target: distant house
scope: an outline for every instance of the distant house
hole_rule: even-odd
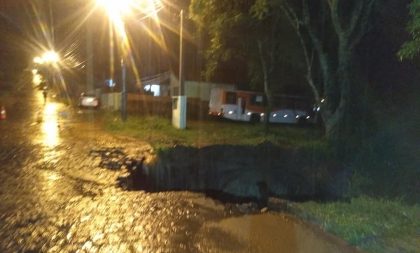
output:
[[[154,96],[175,96],[179,94],[179,81],[177,77],[173,73],[169,72],[164,72],[153,76],[149,76],[142,79],[141,82],[143,88],[145,92],[152,94]],[[198,81],[187,80],[184,81],[185,89],[185,93],[188,98],[193,98],[208,102],[210,99],[210,93],[213,88],[220,88],[228,91],[236,89],[236,85],[232,84],[222,83],[217,83]]]
[[[220,83],[216,83],[200,81],[185,80],[184,83],[185,90],[185,94],[188,98],[192,98],[199,99],[202,101],[208,102],[210,99],[210,93],[213,88],[220,88],[228,91],[232,89],[232,91],[236,89],[236,85],[234,84]],[[170,79],[170,86],[171,96],[175,96],[179,94],[179,80],[175,75],[171,74]]]
[[[142,86],[145,92],[147,92],[153,95],[154,96],[170,96],[170,82],[171,76],[170,72],[166,72],[155,75],[143,78],[141,81]]]

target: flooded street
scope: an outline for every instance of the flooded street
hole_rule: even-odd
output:
[[[125,191],[117,186],[117,178],[125,173],[120,170],[108,170],[98,167],[98,161],[89,155],[90,150],[106,147],[121,147],[132,157],[147,156],[152,149],[145,143],[131,139],[112,136],[102,132],[92,122],[79,120],[95,116],[79,115],[77,111],[60,103],[50,100],[44,104],[41,92],[32,91],[18,99],[12,107],[8,107],[8,119],[0,122],[0,252],[357,252],[342,242],[284,214],[271,213],[248,215],[231,212],[229,208],[199,193],[183,192],[170,192],[150,193],[142,191]]]

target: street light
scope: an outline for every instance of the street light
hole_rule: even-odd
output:
[[[172,123],[176,128],[181,129],[186,129],[186,122],[187,100],[184,84],[184,71],[183,50],[184,52],[183,44],[184,16],[184,12],[182,9],[180,12],[180,24],[179,31],[180,35],[179,48],[179,92],[178,96],[173,96],[173,102]]]
[[[49,51],[45,51],[41,56],[37,56],[33,58],[33,62],[38,65],[42,65],[47,66],[47,80],[51,78],[51,72],[50,65],[52,65],[55,69],[60,61],[60,58],[58,53],[53,50],[47,50]],[[37,74],[36,76],[34,72],[34,76],[36,77],[36,81],[34,82],[40,83],[39,75],[36,73]]]
[[[36,64],[55,64],[59,62],[60,60],[59,54],[52,50],[50,50],[45,52],[40,56],[38,56],[34,57],[33,62]]]
[[[161,2],[158,0],[96,0],[97,6],[102,7],[107,13],[109,19],[112,23],[119,34],[122,40],[124,46],[122,51],[123,55],[121,60],[122,76],[122,82],[121,105],[121,116],[123,121],[125,121],[127,117],[127,100],[126,77],[126,64],[124,60],[127,52],[128,45],[128,40],[125,28],[124,18],[128,16],[133,15],[134,10],[136,10],[143,14],[147,16],[157,12],[157,7],[161,6]]]
[[[54,51],[50,50],[50,51],[45,52],[42,57],[46,63],[50,63],[54,64],[59,62],[60,58],[58,54]]]
[[[126,108],[127,110],[126,69],[126,64],[124,60],[129,48],[128,40],[125,28],[124,18],[130,16],[134,16],[134,10],[147,16],[149,16],[156,13],[162,6],[161,2],[158,0],[96,0],[96,4],[101,7],[106,11],[108,16],[114,27],[121,37],[123,49],[122,51],[123,55],[121,60],[122,76],[121,113],[122,120],[125,121],[127,116]],[[180,129],[186,129],[186,111],[187,99],[183,82],[184,77],[183,60],[183,31],[184,13],[182,9],[180,12],[180,37],[179,60],[179,95],[173,98],[173,105],[172,122],[174,126]]]

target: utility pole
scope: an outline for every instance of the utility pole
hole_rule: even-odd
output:
[[[183,57],[183,34],[184,26],[183,28],[184,18],[184,12],[185,11],[181,10],[180,15],[180,25],[179,58],[179,94],[173,97],[172,123],[176,128],[181,129],[186,129],[186,121],[187,101],[187,97],[185,93],[184,80],[184,66]]]
[[[114,64],[114,58],[115,60],[114,53],[114,33],[111,20],[109,20],[109,47],[110,65],[110,72],[109,74],[111,90],[113,93],[114,85],[113,87],[114,77],[114,71],[115,73]]]
[[[49,48],[51,49],[55,49],[56,45],[55,44],[55,35],[54,20],[53,11],[52,0],[49,0],[47,4],[48,4],[48,11],[49,15],[48,19],[49,27],[49,32],[50,42]],[[48,84],[48,89],[56,89],[56,80],[55,71],[52,71],[52,64],[48,63],[47,69],[48,68],[47,80],[48,80],[47,86]]]
[[[50,30],[51,42],[54,47],[55,45],[55,33],[54,22],[53,9],[52,4],[52,0],[49,0],[48,4],[49,12],[49,16]]]
[[[94,89],[94,62],[93,43],[92,39],[93,35],[92,34],[93,32],[92,21],[90,17],[86,22],[86,63],[87,61],[86,68],[86,92],[92,92]]]
[[[123,121],[126,121],[127,119],[127,99],[126,80],[126,64],[124,61],[124,59],[121,59],[122,77],[122,82],[121,107],[121,117]]]
[[[183,82],[184,76],[183,70],[184,72],[183,51],[183,32],[184,26],[183,28],[184,18],[184,10],[181,10],[180,13],[180,28],[179,55],[179,82],[180,96],[184,96],[185,94],[185,93]]]

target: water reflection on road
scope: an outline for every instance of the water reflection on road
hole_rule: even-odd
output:
[[[53,102],[48,102],[44,107],[43,113],[42,130],[42,143],[46,146],[50,148],[52,148],[58,145],[60,141],[59,131],[58,112],[58,104]]]
[[[34,120],[33,125],[37,125],[40,124],[41,128],[40,135],[33,136],[35,144],[40,144],[45,147],[51,149],[55,147],[60,144],[60,138],[59,131],[60,133],[59,111],[63,105],[53,101],[45,101],[41,93],[40,92],[35,94],[36,100],[36,105],[39,109],[37,111],[34,115]]]

